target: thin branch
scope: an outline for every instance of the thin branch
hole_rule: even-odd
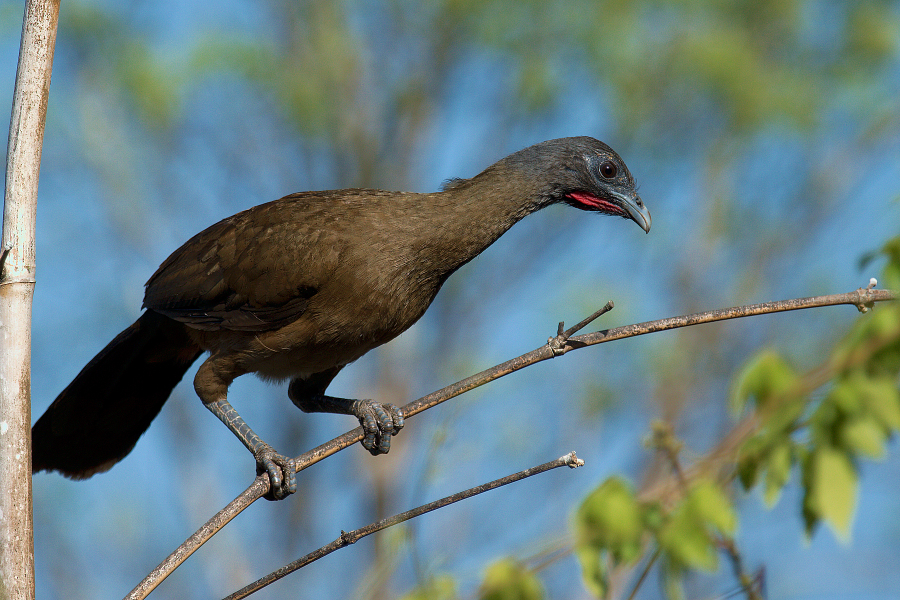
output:
[[[576,457],[574,451],[557,459],[446,497],[349,532],[344,532],[333,542],[292,562],[230,595],[223,600],[240,600],[297,570],[339,549],[354,543],[366,536],[451,504],[520,480],[564,466],[575,468],[583,466],[584,461]]]
[[[411,402],[402,408],[406,419],[473,389],[534,364],[564,354],[569,351],[626,338],[690,326],[738,318],[811,308],[841,305],[854,305],[863,313],[876,303],[898,299],[897,293],[890,290],[876,290],[868,286],[848,293],[770,302],[716,310],[628,325],[569,338],[558,347],[554,347],[553,340],[534,350],[462,380]],[[261,475],[239,496],[208,521],[158,566],[127,596],[125,600],[142,600],[166,577],[214,534],[244,509],[268,492],[269,482],[266,475]],[[360,441],[364,436],[362,428],[358,427],[302,455],[295,459],[298,472]]]
[[[734,539],[723,536],[719,541],[719,545],[729,558],[732,565],[732,569],[741,591],[745,593],[747,600],[764,600],[757,587],[757,583],[754,577],[747,574],[743,563],[743,559],[735,543]]]
[[[654,550],[651,556],[647,559],[646,563],[639,576],[632,588],[632,590],[628,597],[628,600],[634,600],[638,592],[661,554],[661,549],[658,545]]]

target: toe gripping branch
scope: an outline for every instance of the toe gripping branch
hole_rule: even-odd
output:
[[[400,408],[392,404],[385,404],[369,400],[354,400],[351,405],[351,413],[358,418],[365,432],[365,436],[361,443],[372,455],[385,454],[390,450],[391,437],[397,434],[404,425],[403,413]]]
[[[302,410],[306,412],[321,412],[352,415],[357,418],[365,433],[361,443],[372,455],[385,454],[390,450],[392,436],[397,435],[404,425],[404,415],[400,408],[392,404],[378,402],[368,399],[349,399],[320,395],[309,396],[296,398],[292,396],[292,401]]]
[[[204,405],[217,416],[253,454],[256,462],[257,474],[268,473],[271,488],[264,498],[270,500],[279,500],[285,498],[296,491],[296,467],[293,459],[279,454],[255,433],[226,399],[221,399]]]
[[[569,338],[596,319],[602,315],[612,310],[615,307],[613,301],[608,301],[606,305],[571,328],[564,330],[564,322],[559,322],[557,334],[555,337],[548,338],[548,345],[554,356],[560,356],[564,354],[569,350],[566,345]]]

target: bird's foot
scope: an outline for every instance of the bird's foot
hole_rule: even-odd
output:
[[[358,418],[365,432],[362,444],[372,455],[385,454],[390,450],[391,437],[397,434],[404,425],[402,410],[393,404],[381,403],[366,399],[364,400],[355,400],[351,406],[351,413]]]
[[[257,474],[268,473],[270,486],[269,492],[264,497],[269,500],[282,500],[297,491],[295,460],[279,454],[270,446],[265,443],[254,455],[256,460]]]

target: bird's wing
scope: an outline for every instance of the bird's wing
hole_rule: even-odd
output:
[[[289,196],[248,210],[221,221],[193,237],[167,259],[146,284],[144,306],[197,329],[210,330],[264,331],[278,328],[300,317],[338,262],[341,249],[331,227],[328,206],[335,199],[322,194],[308,193]]]

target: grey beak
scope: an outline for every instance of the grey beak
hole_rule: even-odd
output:
[[[627,213],[630,218],[635,222],[648,234],[651,227],[651,216],[649,211],[638,194],[629,195],[614,193],[615,197],[620,201],[622,207]]]

